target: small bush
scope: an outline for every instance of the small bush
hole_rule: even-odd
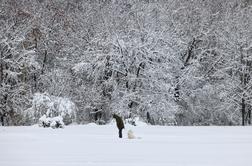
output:
[[[46,115],[43,115],[39,120],[39,125],[40,127],[44,127],[45,128],[50,127],[54,129],[57,128],[64,128],[64,124],[63,119],[61,116],[53,117],[54,118],[46,117]]]

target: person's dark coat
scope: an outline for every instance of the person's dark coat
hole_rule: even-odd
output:
[[[119,130],[124,129],[124,124],[122,118],[115,114],[113,114],[113,118],[117,119],[116,120],[117,126]]]

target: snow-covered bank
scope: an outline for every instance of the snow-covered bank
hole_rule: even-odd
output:
[[[115,125],[98,126],[93,124],[78,126],[67,126],[63,129],[40,128],[36,126],[26,127],[0,127],[0,166],[84,166],[151,166],[223,166],[252,165],[252,127],[173,127],[151,126],[142,126],[136,127],[127,125],[124,131],[123,139],[118,139],[118,132]],[[142,139],[127,139],[127,132],[129,129],[133,130],[134,134]]]

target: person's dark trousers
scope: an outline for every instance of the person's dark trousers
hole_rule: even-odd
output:
[[[119,138],[122,138],[122,129],[119,129]]]

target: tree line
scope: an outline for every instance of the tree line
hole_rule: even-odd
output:
[[[37,123],[42,114],[50,109],[56,112],[61,107],[59,102],[47,102],[65,98],[75,104],[74,110],[74,121],[81,123],[95,122],[101,124],[109,123],[112,114],[116,113],[131,122],[137,117],[153,125],[244,125],[251,124],[251,99],[252,90],[251,86],[252,52],[252,0],[224,0],[220,1],[200,0],[106,0],[75,0],[71,1],[63,0],[0,0],[0,118],[2,125],[26,125]],[[40,100],[44,103],[38,107],[34,96],[41,96],[49,100]]]

